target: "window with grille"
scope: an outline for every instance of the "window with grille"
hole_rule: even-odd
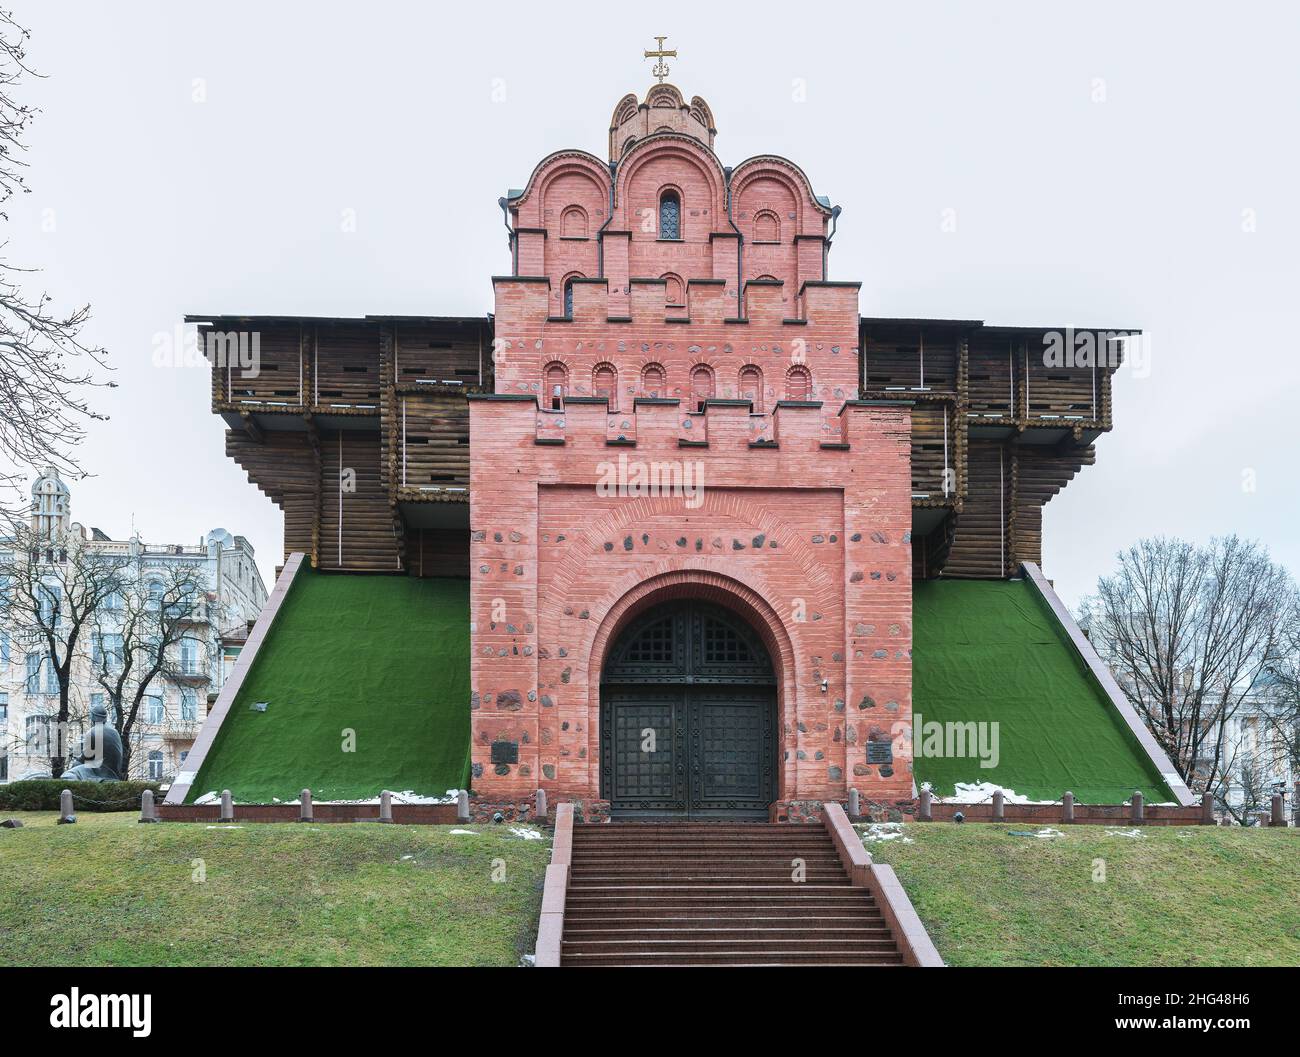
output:
[[[711,664],[747,664],[756,662],[752,651],[736,630],[723,622],[712,619],[705,619],[702,630],[702,644],[705,662]]]
[[[648,626],[629,646],[624,656],[625,661],[631,663],[671,663],[673,656],[673,622],[670,617]]]
[[[671,190],[663,193],[660,200],[659,215],[659,239],[677,240],[681,239],[681,207],[680,200],[676,192]]]

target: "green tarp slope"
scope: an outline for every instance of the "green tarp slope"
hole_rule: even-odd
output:
[[[913,701],[914,723],[998,723],[998,766],[983,769],[978,758],[933,758],[920,754],[913,763],[916,783],[929,782],[938,796],[953,796],[955,783],[991,783],[1033,800],[1058,800],[1067,789],[1082,803],[1123,803],[1139,788],[1148,803],[1176,802],[1173,795],[1032,584],[1027,581],[932,581],[915,583],[913,623]],[[924,749],[925,728],[914,726],[913,739]]]
[[[469,581],[417,579],[402,576],[323,574],[306,569],[300,572],[190,790],[190,798],[229,788],[237,802],[294,801],[305,787],[319,800],[376,798],[382,789],[440,796],[450,789],[468,787],[469,735]],[[355,751],[344,751],[348,730],[355,732]],[[268,704],[264,712],[252,708],[259,701]]]

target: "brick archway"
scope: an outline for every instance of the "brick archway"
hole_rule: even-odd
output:
[[[630,623],[647,610],[672,601],[695,600],[714,603],[738,615],[759,635],[770,657],[776,679],[777,713],[779,727],[777,799],[786,800],[794,792],[795,754],[791,749],[796,729],[798,666],[791,638],[779,614],[761,595],[732,577],[702,569],[678,569],[653,576],[632,587],[609,608],[597,628],[592,641],[589,666],[587,714],[588,751],[591,758],[592,794],[599,795],[600,751],[600,691],[602,671],[610,648]]]

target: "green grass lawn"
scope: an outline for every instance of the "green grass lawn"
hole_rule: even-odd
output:
[[[969,751],[964,755],[937,744],[942,754],[932,752],[924,728],[914,731],[914,772],[917,782],[929,782],[939,795],[952,795],[955,783],[988,782],[1034,800],[1058,800],[1067,789],[1082,803],[1123,803],[1139,788],[1149,803],[1174,801],[1172,792],[1089,671],[1065,632],[1028,581],[927,581],[914,584],[914,653],[913,720],[919,724],[981,723],[998,725],[997,765],[985,768]]]
[[[80,815],[77,825],[56,827],[54,812],[7,814],[25,822],[23,830],[0,830],[0,965],[424,965],[511,966],[534,945],[544,872],[551,841],[518,839],[504,826],[435,827],[368,824],[250,824],[237,828],[175,823],[142,826],[134,813]],[[505,871],[503,881],[492,880],[494,866]],[[452,835],[454,828],[474,830],[477,835]],[[206,879],[194,879],[201,865]]]
[[[402,576],[324,574],[301,570],[189,793],[189,799],[230,788],[237,803],[295,800],[306,787],[317,800],[373,798],[383,789],[439,796],[469,784],[469,581],[418,579]],[[251,707],[261,701],[268,705],[264,712]]]
[[[1117,965],[1130,966],[1299,965],[1300,957],[1300,832],[1294,829],[1188,828],[1154,827],[1140,829],[1140,837],[1108,836],[1106,827],[1088,825],[1064,828],[1061,835],[1044,839],[1009,835],[1008,830],[1037,833],[1042,827],[1012,825],[931,823],[905,825],[902,838],[865,843],[877,861],[892,864],[944,960],[951,965]],[[1093,881],[1098,859],[1104,861],[1105,881]]]

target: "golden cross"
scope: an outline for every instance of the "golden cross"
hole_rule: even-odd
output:
[[[659,83],[663,83],[670,71],[668,66],[663,60],[667,57],[677,58],[677,50],[664,50],[663,44],[667,36],[655,36],[658,46],[657,51],[645,50],[644,58],[654,58],[658,60],[652,70],[652,75],[658,78]]]

